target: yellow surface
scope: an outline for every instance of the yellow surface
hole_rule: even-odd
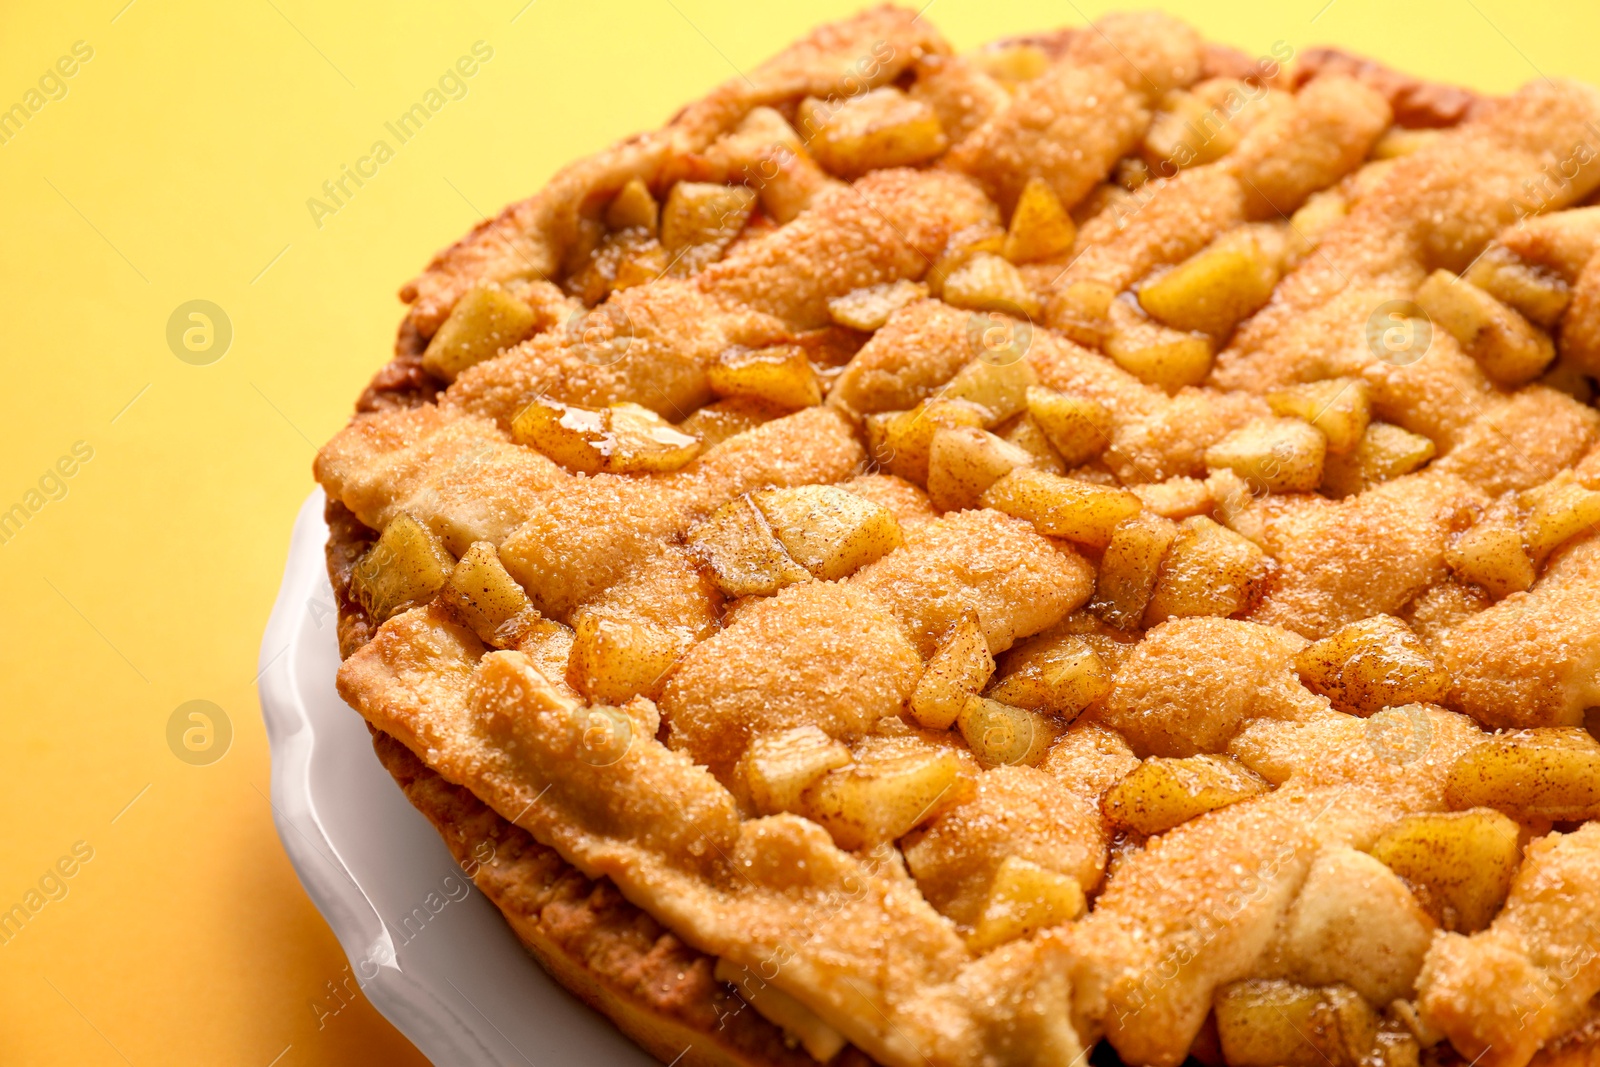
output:
[[[269,818],[267,748],[253,684],[259,635],[275,594],[291,519],[309,488],[312,450],[342,424],[361,385],[386,358],[399,311],[396,287],[483,214],[531,192],[562,162],[646,126],[850,3],[545,0],[363,7],[284,1],[105,0],[94,4],[9,4],[0,21],[0,108],[19,101],[80,40],[91,54],[0,149],[0,285],[7,323],[0,442],[0,511],[44,484],[35,515],[0,547],[4,756],[0,778],[0,910],[20,901],[43,879],[56,895],[0,951],[0,1062],[27,1064],[403,1064],[423,1061],[363,1000],[320,1019],[345,960],[286,863]],[[1509,0],[1193,2],[1167,4],[1215,38],[1254,51],[1335,42],[1428,76],[1504,91],[1532,77],[1588,74],[1600,12],[1589,4]],[[338,210],[315,223],[306,202],[372,146],[478,40],[494,53],[439,112]],[[926,15],[963,48],[992,36],[1084,20],[1113,5],[934,0]],[[208,767],[182,763],[167,746],[167,721],[178,705],[198,698],[219,704],[233,725],[232,749]],[[232,348],[210,366],[180,362],[165,340],[172,310],[195,298],[219,304],[233,324]],[[58,482],[46,475],[78,444],[93,455]],[[46,877],[63,856],[72,878]]]

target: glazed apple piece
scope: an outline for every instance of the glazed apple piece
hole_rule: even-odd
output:
[[[780,345],[755,349],[736,347],[725,350],[708,370],[708,381],[713,393],[722,398],[736,397],[769,403],[785,409],[795,409],[818,405],[822,398],[821,386],[804,349],[797,345]]]
[[[459,299],[449,315],[431,339],[423,355],[423,368],[445,382],[453,382],[460,373],[478,363],[491,358],[527,337],[536,324],[537,314],[531,306],[492,283],[474,285]]]
[[[1403,819],[1374,843],[1369,852],[1409,883],[1423,908],[1446,930],[1469,934],[1486,928],[1504,903],[1521,860],[1520,827],[1508,817],[1492,809],[1481,808],[1465,811],[1414,815]]]
[[[1334,378],[1294,385],[1267,394],[1268,403],[1276,415],[1302,419],[1323,434],[1328,453],[1346,453],[1359,443],[1370,421],[1369,387],[1362,380],[1354,378]]]
[[[963,703],[956,725],[974,755],[985,766],[1034,766],[1042,759],[1056,733],[1048,721],[1037,712],[977,695],[969,695]]]
[[[808,97],[799,104],[796,124],[818,162],[831,173],[852,179],[872,169],[916,165],[942,154],[949,145],[936,113],[923,101],[911,98],[894,87],[884,87],[841,100]]]
[[[492,542],[474,542],[452,569],[439,594],[484,642],[498,648],[515,647],[522,628],[538,620],[538,614],[522,587],[507,572]]]
[[[1240,476],[1253,491],[1260,493],[1311,492],[1322,482],[1327,440],[1313,425],[1299,418],[1259,418],[1224,437],[1205,452],[1207,467],[1230,469]]]
[[[1264,552],[1255,543],[1201,515],[1181,521],[1178,532],[1164,558],[1143,620],[1147,627],[1173,617],[1213,616],[1228,617],[1245,610],[1259,598],[1270,569]]]
[[[1157,835],[1200,815],[1268,791],[1267,781],[1237,762],[1224,756],[1203,754],[1182,758],[1151,757],[1106,793],[1103,804],[1108,820],[1144,835]]]
[[[1035,457],[1025,449],[984,430],[969,428],[938,429],[930,444],[927,490],[931,501],[940,512],[977,507],[986,490],[1001,478],[1016,469],[1035,466]]]
[[[1172,328],[1145,316],[1138,308],[1121,299],[1114,299],[1107,304],[1105,334],[1102,344],[1104,352],[1126,371],[1148,384],[1159,387],[1170,394],[1188,386],[1198,385],[1210,372],[1215,345],[1207,335]]]
[[[1416,302],[1438,326],[1451,334],[1466,352],[1476,360],[1488,375],[1502,385],[1515,386],[1523,384],[1538,376],[1554,359],[1555,349],[1550,337],[1528,322],[1526,318],[1488,293],[1444,270],[1436,270],[1416,292]]]
[[[1386,615],[1378,615],[1350,624],[1304,648],[1294,660],[1301,682],[1313,691],[1328,696],[1336,708],[1352,714],[1370,715],[1382,709],[1416,703],[1442,703],[1449,689],[1449,677],[1416,634],[1402,620]]]
[[[1024,467],[1013,471],[997,481],[983,494],[982,504],[1033,523],[1039,532],[1099,547],[1108,545],[1117,524],[1139,512],[1142,506],[1137,496],[1126,490],[1054,475]]]
[[[571,405],[541,397],[529,404],[511,421],[512,440],[535,448],[567,468],[587,474],[661,472],[679,469],[695,458],[700,448],[700,440],[677,429],[658,415],[639,405],[624,403],[600,409]]]
[[[999,866],[980,917],[967,941],[969,947],[980,954],[1007,942],[1032,936],[1040,930],[1070,922],[1080,917],[1086,909],[1085,895],[1075,879],[1017,856],[1007,856]]]
[[[751,499],[764,515],[787,555],[817,579],[830,581],[841,579],[903,545],[905,539],[892,513],[881,505],[833,486],[809,485],[751,493]]]
[[[1376,1045],[1379,1021],[1372,1008],[1351,988],[1341,985],[1310,987],[1283,980],[1247,980],[1224,987],[1216,996],[1214,1008],[1222,1051],[1229,1067],[1359,1067]]]
[[[1155,589],[1162,563],[1178,534],[1178,525],[1160,516],[1141,514],[1126,519],[1116,525],[1102,558],[1091,608],[1107,624],[1121,630],[1131,630],[1140,625]]]
[[[1231,334],[1237,323],[1266,304],[1279,277],[1277,259],[1252,230],[1243,228],[1224,234],[1200,252],[1143,285],[1138,290],[1139,303],[1154,319],[1177,330],[1202,332],[1220,340]]]
[[[1485,807],[1499,810],[1519,820],[1542,819],[1577,821],[1600,818],[1600,744],[1582,728],[1557,727],[1516,731],[1497,735],[1472,747],[1456,761],[1446,782],[1446,802],[1455,810]]]
[[[641,229],[653,235],[657,232],[660,216],[660,207],[641,178],[633,178],[628,181],[608,205],[605,218],[607,224],[612,230]]]
[[[1076,227],[1057,195],[1047,182],[1036,176],[1029,179],[1022,192],[1010,220],[1002,253],[1008,261],[1019,264],[1051,259],[1068,251],[1076,238]]]
[[[1435,455],[1436,447],[1430,439],[1385,422],[1372,422],[1354,447],[1344,454],[1329,452],[1324,458],[1321,488],[1331,496],[1338,497],[1353,495],[1373,486],[1419,469]]]
[[[966,401],[936,397],[922,402],[908,411],[895,413],[883,421],[881,449],[873,453],[881,457],[889,472],[925,487],[928,479],[930,451],[933,437],[941,428],[960,427],[982,428],[991,416],[987,410]]]
[[[985,695],[1001,703],[1050,714],[1067,723],[1085,709],[1109,694],[1112,684],[1111,673],[1094,649],[1079,635],[1062,635],[1058,637],[1038,637],[1015,649],[1008,658],[1005,670]]]
[[[910,706],[912,716],[919,725],[929,729],[947,729],[954,724],[968,696],[981,691],[995,670],[995,663],[989,651],[986,638],[974,615],[967,615],[955,625],[928,662],[913,694]]]
[[[713,581],[725,596],[773,595],[784,586],[811,580],[810,573],[792,559],[774,534],[765,516],[746,494],[722,506],[706,520],[691,531],[688,541],[690,553],[711,570]]]
[[[961,775],[961,759],[953,750],[928,748],[922,751],[887,753],[831,771],[802,792],[802,813],[827,829],[841,848],[853,851],[900,838],[938,813],[940,802],[950,798]]]
[[[763,815],[800,811],[802,793],[829,772],[849,765],[853,759],[848,748],[816,727],[809,725],[756,738],[736,766],[734,775],[742,781],[755,809]]]
[[[1041,306],[1039,298],[1028,286],[1022,275],[1014,265],[1001,256],[990,252],[978,252],[944,278],[941,290],[941,298],[951,306],[976,311],[995,311],[1034,318],[1040,314]]]
[[[755,207],[757,194],[748,188],[714,183],[681,181],[673,185],[661,214],[660,241],[668,256],[675,259],[674,274],[686,274],[715,260],[740,232],[748,221]]]
[[[1096,400],[1068,395],[1039,386],[1029,386],[1025,392],[1025,400],[1029,413],[1037,423],[1068,469],[1082,465],[1101,453],[1110,441],[1113,425],[1110,410]]]
[[[835,323],[853,329],[870,332],[881,328],[896,310],[927,297],[929,291],[926,284],[905,279],[893,281],[857,289],[828,301],[829,315]]]
[[[1567,474],[1556,481],[1526,494],[1532,503],[1531,511],[1523,527],[1523,535],[1534,559],[1542,561],[1559,546],[1572,538],[1600,529],[1600,491],[1587,489]]]
[[[1458,578],[1481,586],[1497,599],[1529,589],[1536,578],[1535,566],[1525,550],[1522,530],[1510,523],[1489,519],[1476,524],[1464,532],[1446,548],[1445,561]]]
[[[376,623],[380,623],[405,610],[431,601],[444,585],[456,563],[441,541],[429,528],[409,514],[400,513],[388,522],[379,538],[360,559],[352,573],[351,592]]]

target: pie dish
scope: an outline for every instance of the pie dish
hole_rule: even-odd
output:
[[[1600,1050],[1600,744],[1594,737],[1600,661],[1600,256],[1600,92],[1544,80],[1499,99],[1432,85],[1337,52],[1243,56],[1160,14],[1128,15],[957,55],[916,12],[887,6],[823,28],[649,132],[576,164],[445,251],[409,286],[396,352],[315,463],[328,502],[328,568],[339,611],[339,693],[369,724],[378,758],[546,970],[661,1061],[696,1064],[1067,1065],[1100,1050],[1133,1065],[1350,1065],[1585,1063]]]

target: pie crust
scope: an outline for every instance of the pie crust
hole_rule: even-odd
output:
[[[650,131],[578,162],[444,251],[400,294],[409,307],[394,352],[315,465],[329,500],[328,566],[339,605],[340,693],[370,724],[378,757],[546,970],[663,1062],[693,1064],[1064,1065],[1094,1054],[1141,1065],[1583,1064],[1600,1055],[1600,744],[1593,739],[1600,664],[1600,206],[1600,92],[1545,80],[1498,99],[1424,82],[1332,49],[1250,58],[1161,15],[1123,15],[957,55],[915,11],[885,6],[823,28]]]

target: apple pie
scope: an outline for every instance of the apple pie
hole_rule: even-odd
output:
[[[819,30],[649,131],[572,165],[440,254],[401,294],[408,307],[394,353],[314,466],[328,500],[329,568],[341,610],[339,692],[372,726],[378,756],[547,970],[665,1063],[751,1067],[1131,1064],[1248,1067],[1594,1064],[1600,1055],[1600,452],[1600,158],[1600,91],[1546,78],[1501,98],[1425,83],[1336,50],[1243,55],[1162,14],[1135,14],[957,53],[914,11],[885,6]]]

